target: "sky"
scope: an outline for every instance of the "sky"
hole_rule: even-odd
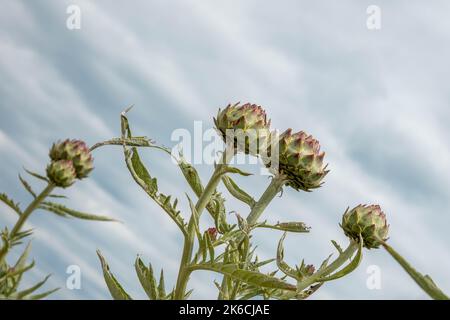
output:
[[[24,174],[23,167],[43,173],[48,162],[48,150],[53,142],[67,137],[81,139],[90,145],[120,135],[120,112],[133,103],[129,119],[135,135],[145,135],[166,146],[173,146],[172,133],[180,128],[193,131],[195,121],[201,121],[205,130],[213,126],[212,118],[219,108],[238,101],[263,105],[272,121],[272,128],[305,130],[320,141],[331,171],[321,188],[311,193],[297,192],[288,188],[270,204],[263,217],[269,221],[303,221],[312,228],[310,234],[289,234],[285,242],[285,259],[292,265],[302,260],[318,265],[334,250],[330,239],[346,245],[347,239],[338,225],[345,209],[361,203],[376,203],[382,205],[390,225],[390,244],[421,272],[430,274],[443,291],[450,292],[449,212],[450,202],[450,146],[450,87],[448,79],[450,68],[450,3],[446,1],[301,1],[287,0],[274,2],[246,1],[125,1],[2,0],[0,23],[0,192],[6,192],[23,206],[31,200],[18,182],[18,173]],[[134,299],[145,299],[133,267],[137,253],[156,269],[164,268],[168,289],[174,286],[182,248],[182,236],[171,221],[133,181],[125,166],[121,149],[113,146],[95,150],[95,168],[90,177],[61,192],[70,198],[63,203],[73,208],[116,218],[120,223],[94,222],[60,218],[48,212],[36,211],[26,225],[34,228],[32,256],[37,264],[24,280],[24,286],[33,284],[48,274],[53,274],[44,288],[61,287],[52,299],[110,299],[95,250],[101,250],[119,281]],[[383,249],[364,251],[364,259],[358,269],[345,278],[325,284],[312,299],[428,299],[420,289]],[[155,150],[142,150],[141,155],[150,171],[158,178],[161,191],[178,197],[184,217],[190,214],[184,193],[189,189],[180,173],[167,156]],[[216,273],[196,272],[187,286],[194,289],[193,299],[214,299],[217,293],[212,281],[220,278]],[[260,258],[274,258],[280,231],[257,231],[254,239]],[[256,174],[248,178],[236,178],[256,198],[264,191],[269,178]],[[80,266],[81,289],[67,288],[67,268],[72,265]],[[67,28],[67,9],[71,4],[80,9],[80,29]],[[380,10],[380,29],[369,29],[367,7],[375,4]],[[12,211],[0,203],[0,226],[11,226],[17,218]],[[236,211],[245,217],[247,208],[231,199],[228,195],[227,212]],[[366,285],[375,269],[380,277],[380,287],[374,288]],[[211,165],[199,165],[202,180],[206,182],[212,171]],[[43,187],[41,183],[28,178],[36,190]],[[213,225],[206,215],[201,228]]]

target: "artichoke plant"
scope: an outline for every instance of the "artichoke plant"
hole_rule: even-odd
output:
[[[302,131],[293,134],[290,128],[278,137],[271,129],[266,113],[260,106],[248,103],[243,105],[237,103],[220,110],[213,122],[220,136],[234,150],[231,154],[224,152],[221,161],[217,164],[208,182],[204,185],[196,169],[182,157],[177,159],[179,168],[197,200],[187,195],[190,211],[187,222],[177,206],[179,200],[159,190],[156,177],[151,176],[141,160],[138,148],[152,148],[172,156],[171,150],[155,144],[151,139],[132,135],[127,116],[128,109],[121,114],[121,136],[96,144],[92,149],[108,145],[121,145],[127,167],[133,179],[152,200],[156,202],[177,226],[184,238],[183,252],[180,261],[178,276],[173,290],[166,292],[163,270],[158,281],[151,264],[146,265],[139,255],[134,263],[137,277],[149,299],[187,299],[193,290],[187,287],[192,273],[203,270],[215,272],[223,276],[221,283],[215,282],[218,292],[218,299],[250,299],[258,296],[267,299],[306,299],[319,289],[324,283],[344,277],[356,269],[362,260],[364,248],[373,249],[383,246],[404,268],[426,293],[436,299],[449,299],[429,277],[416,272],[387,242],[388,227],[385,216],[379,205],[359,205],[343,214],[341,226],[350,243],[344,249],[335,241],[331,241],[339,254],[333,261],[330,256],[318,266],[302,263],[293,267],[284,261],[284,240],[288,233],[307,233],[311,230],[304,222],[296,221],[270,223],[260,218],[270,202],[287,186],[299,191],[312,191],[320,187],[329,171],[324,163],[325,154],[321,149],[319,141]],[[257,199],[242,189],[232,176],[237,175],[243,177],[250,175],[229,164],[232,157],[239,152],[265,158],[264,165],[268,167],[273,175],[264,193]],[[252,240],[252,232],[257,229],[271,229],[283,232],[274,258],[261,261],[257,255]],[[113,273],[102,253],[98,252],[105,281],[113,299],[132,299]],[[225,207],[225,196],[216,189],[222,182],[230,196],[248,206],[248,214],[244,217],[236,213],[236,221],[231,221],[225,212],[233,211]],[[202,231],[199,223],[204,211],[208,213],[216,224]],[[261,267],[274,266],[274,272],[262,272]],[[238,140],[236,132],[244,133],[245,139]],[[263,143],[259,141],[262,136],[271,138]],[[262,135],[254,133],[262,130]]]
[[[4,193],[0,194],[0,200],[17,214],[18,218],[11,230],[6,227],[1,231],[1,239],[3,243],[0,249],[0,299],[42,299],[55,292],[58,288],[36,293],[48,280],[49,275],[41,281],[29,288],[21,288],[21,281],[25,273],[34,267],[35,262],[27,263],[31,248],[30,241],[17,261],[12,265],[8,264],[7,257],[11,250],[18,246],[33,233],[33,229],[24,229],[26,222],[32,213],[38,210],[44,210],[62,217],[70,217],[87,220],[108,221],[114,221],[110,218],[91,214],[71,209],[59,203],[47,199],[66,198],[62,195],[53,193],[56,188],[67,188],[73,185],[75,181],[86,177],[93,168],[93,160],[90,150],[83,141],[67,139],[63,142],[54,143],[49,153],[50,161],[46,170],[47,176],[27,170],[26,171],[30,176],[44,182],[46,185],[40,193],[35,192],[32,187],[23,177],[19,175],[20,182],[32,198],[31,202],[23,211],[18,204]]]
[[[187,217],[177,207],[179,200],[159,190],[157,179],[151,175],[141,160],[138,148],[152,148],[173,157],[172,151],[145,137],[132,135],[126,112],[121,113],[121,136],[100,142],[89,148],[83,141],[67,139],[53,144],[49,153],[50,159],[45,176],[26,170],[32,176],[47,184],[40,193],[35,192],[29,183],[19,175],[20,181],[33,199],[24,210],[6,194],[0,194],[0,200],[18,214],[18,218],[12,229],[5,228],[1,233],[3,244],[0,250],[0,298],[17,299],[41,299],[51,294],[54,290],[33,294],[44,284],[48,277],[31,288],[21,290],[20,283],[23,275],[33,267],[34,263],[26,264],[30,249],[29,245],[15,264],[10,265],[6,259],[9,252],[31,234],[32,230],[24,228],[26,221],[35,210],[44,210],[62,216],[91,220],[108,221],[113,219],[77,211],[48,199],[63,197],[53,192],[57,188],[69,188],[77,180],[85,179],[93,169],[92,151],[106,145],[117,145],[122,147],[126,165],[133,179],[142,189],[173,221],[183,236],[184,244],[177,277],[173,290],[166,292],[163,270],[157,280],[151,264],[145,264],[139,255],[135,262],[135,269],[139,282],[149,299],[187,299],[193,290],[188,288],[191,274],[202,270],[216,272],[222,276],[221,283],[215,282],[218,299],[250,299],[256,297],[267,299],[307,299],[326,283],[346,276],[358,267],[363,257],[363,249],[385,248],[424,291],[435,299],[448,299],[428,275],[423,275],[415,270],[400,254],[387,244],[389,227],[380,205],[360,205],[345,211],[342,217],[341,226],[350,243],[343,249],[336,241],[331,241],[338,253],[335,259],[327,258],[318,266],[302,262],[292,267],[284,259],[284,241],[288,233],[308,233],[311,229],[302,221],[270,222],[260,219],[267,207],[286,186],[299,191],[309,192],[319,188],[328,172],[319,141],[302,131],[295,133],[290,128],[279,136],[276,131],[272,131],[265,110],[258,105],[248,103],[241,105],[237,103],[220,110],[214,120],[215,128],[226,145],[222,158],[216,165],[208,182],[204,185],[196,169],[181,156],[177,160],[179,169],[194,194],[185,198],[190,210]],[[239,152],[260,157],[273,176],[261,196],[256,199],[246,191],[234,180],[234,176],[247,177],[248,173],[230,165],[231,159]],[[270,229],[282,231],[274,258],[261,261],[257,256],[256,247],[252,242],[252,232],[258,229]],[[107,288],[114,299],[132,299],[114,275],[101,251],[97,251]],[[230,196],[248,207],[248,215],[235,214],[235,220],[231,220],[226,212],[234,212],[218,188],[222,182]],[[203,231],[200,226],[200,221],[205,210],[211,217],[215,224]],[[275,271],[263,272],[262,267],[271,267]]]

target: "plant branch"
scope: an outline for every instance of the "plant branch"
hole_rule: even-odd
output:
[[[37,209],[42,201],[52,192],[56,185],[49,183],[46,187],[29,205],[26,209],[20,216],[10,233],[9,233],[8,237],[11,241],[18,234],[26,221],[35,209]],[[0,251],[0,264],[2,263],[10,248],[10,245],[7,243],[5,243]]]
[[[298,283],[297,288],[299,292],[305,289],[316,282],[320,282],[320,279],[330,274],[335,271],[340,267],[348,260],[349,260],[358,249],[359,247],[359,243],[351,239],[348,247],[340,254],[338,258],[331,263],[331,264],[320,270],[304,280]]]
[[[193,212],[189,221],[187,234],[185,237],[183,251],[182,255],[174,297],[177,300],[182,300],[185,296],[186,287],[191,271],[188,267],[191,262],[195,236],[195,222],[198,221],[203,211],[210,200],[218,185],[221,180],[222,175],[226,173],[226,168],[227,164],[236,153],[228,148],[224,152],[220,163],[216,167],[214,172],[198,200],[195,207],[195,212]]]

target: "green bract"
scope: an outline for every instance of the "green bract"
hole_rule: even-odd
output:
[[[319,142],[311,136],[302,131],[293,134],[291,129],[289,129],[279,136],[279,165],[278,172],[287,176],[288,181],[286,184],[297,190],[309,191],[312,189],[320,187],[323,179],[330,170],[326,170],[327,165],[323,163],[325,152],[321,152]]]
[[[243,105],[237,103],[233,105],[229,104],[224,110],[219,109],[217,116],[214,120],[216,128],[226,143],[228,138],[230,142],[233,141],[235,148],[248,154],[257,155],[262,148],[264,149],[270,135],[270,123],[263,108],[255,104],[247,103]]]
[[[341,226],[348,237],[358,240],[361,233],[364,243],[364,247],[369,249],[373,248],[377,248],[381,245],[381,241],[387,240],[389,226],[387,223],[386,217],[379,205],[359,205],[351,210],[347,209],[343,216]]]

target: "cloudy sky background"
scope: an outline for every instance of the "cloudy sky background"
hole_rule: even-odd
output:
[[[322,188],[309,194],[287,190],[271,204],[265,216],[270,222],[296,220],[304,221],[312,227],[311,234],[289,235],[285,243],[286,259],[293,264],[304,258],[309,263],[318,264],[334,250],[329,240],[334,239],[345,245],[346,239],[338,225],[345,207],[363,203],[379,203],[384,209],[391,225],[390,243],[419,270],[430,274],[445,292],[450,292],[449,214],[450,200],[450,126],[450,91],[448,78],[450,69],[450,3],[446,1],[313,1],[281,1],[263,4],[259,1],[133,1],[68,1],[46,0],[33,1],[3,0],[0,15],[0,189],[25,205],[30,200],[16,178],[23,166],[42,173],[48,160],[48,149],[53,141],[64,137],[80,138],[90,144],[119,135],[119,112],[132,103],[135,107],[129,116],[135,133],[148,136],[171,147],[170,135],[177,127],[192,130],[195,119],[202,121],[205,129],[212,126],[212,118],[218,108],[235,101],[258,103],[266,108],[275,128],[305,130],[320,140],[332,170]],[[126,170],[120,148],[108,147],[95,152],[95,170],[89,179],[64,192],[71,199],[64,202],[77,209],[115,217],[124,223],[105,223],[63,219],[46,212],[35,212],[28,225],[35,228],[32,256],[37,260],[37,267],[27,275],[26,284],[36,282],[48,273],[54,274],[45,288],[62,287],[53,297],[59,299],[109,299],[95,251],[101,249],[118,279],[134,298],[145,298],[132,266],[137,253],[157,269],[164,268],[169,289],[174,285],[182,246],[179,232],[169,219],[134,183]],[[327,284],[315,295],[314,299],[419,299],[427,297],[383,250],[366,251],[362,265],[347,278]],[[188,213],[184,195],[187,185],[167,156],[147,149],[141,153],[151,171],[159,178],[160,189],[179,198],[186,217]],[[195,273],[188,287],[195,289],[193,297],[203,299],[217,297],[212,279],[220,279],[216,274]],[[280,233],[266,230],[255,235],[261,258],[274,257]],[[65,287],[68,265],[79,265],[82,272],[82,290],[70,290]],[[66,29],[66,7],[74,3],[81,8],[81,30]],[[238,181],[257,198],[268,182],[267,177],[256,176]],[[366,9],[371,3],[381,7],[381,31],[368,30]],[[367,267],[377,264],[381,271],[381,290],[369,290],[366,285]],[[6,206],[0,205],[0,226],[12,225],[17,217]],[[227,211],[236,210],[245,215],[245,207],[228,200]],[[199,166],[203,181],[210,175],[211,167]],[[203,228],[213,223],[205,216]],[[40,182],[32,182],[35,189],[42,188]]]

